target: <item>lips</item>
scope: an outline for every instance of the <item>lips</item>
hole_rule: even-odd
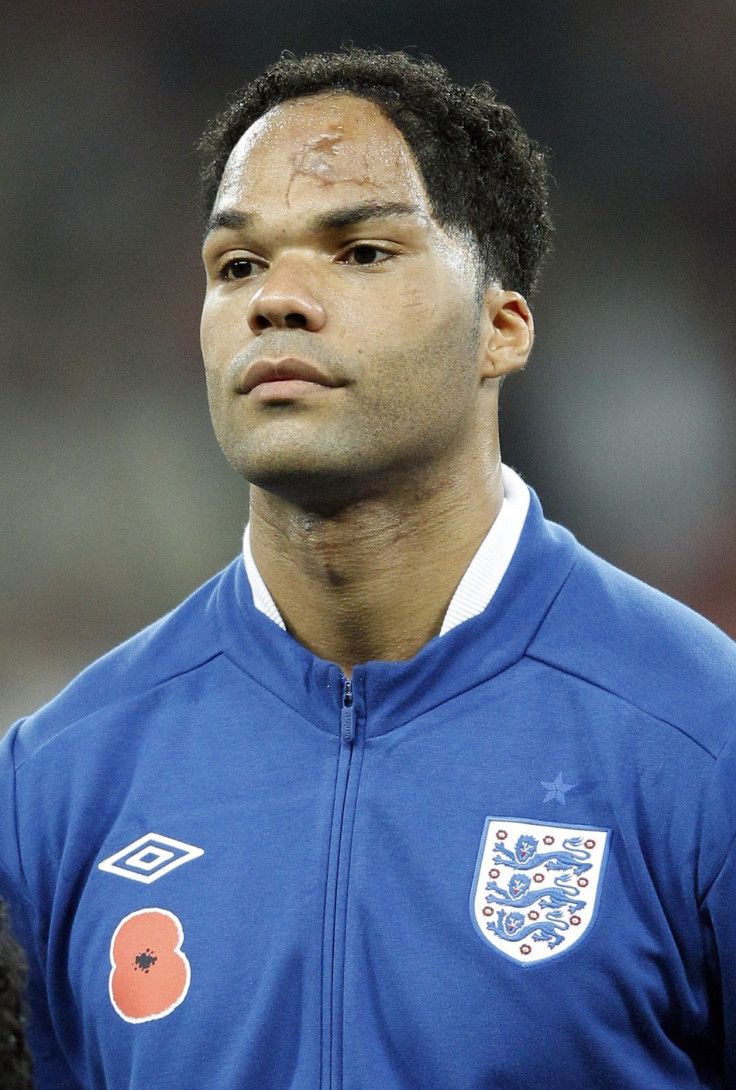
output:
[[[238,386],[238,392],[246,395],[258,387],[271,383],[304,382],[325,387],[336,387],[344,383],[327,374],[311,362],[293,357],[286,357],[278,359],[260,358],[248,366]]]

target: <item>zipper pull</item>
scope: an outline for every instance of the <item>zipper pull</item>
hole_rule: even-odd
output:
[[[346,679],[342,706],[341,711],[341,737],[344,741],[352,743],[355,737],[355,713],[353,702],[352,684],[351,679]]]

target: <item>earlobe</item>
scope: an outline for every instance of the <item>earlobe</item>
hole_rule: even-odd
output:
[[[525,366],[532,348],[534,337],[534,325],[531,313],[524,297],[517,292],[504,291],[497,287],[490,287],[485,293],[483,303],[484,318],[483,325],[483,339],[481,343],[481,380],[497,379],[521,369]]]

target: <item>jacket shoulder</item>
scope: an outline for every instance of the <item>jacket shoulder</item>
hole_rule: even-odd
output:
[[[126,701],[133,700],[167,682],[199,667],[220,653],[221,643],[217,612],[217,596],[226,591],[233,572],[234,562],[194,592],[179,606],[101,657],[84,670],[52,700],[18,725],[14,742],[16,761],[20,764],[42,746],[62,731],[96,713]]]
[[[638,708],[679,728],[716,756],[736,728],[736,645],[728,636],[693,610],[620,570],[578,544],[575,562],[528,651],[530,656],[614,694]]]

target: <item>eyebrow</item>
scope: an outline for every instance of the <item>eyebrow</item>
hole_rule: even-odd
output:
[[[384,203],[370,202],[365,202],[356,205],[332,211],[317,217],[314,221],[314,226],[319,230],[339,229],[357,225],[367,220],[374,219],[413,217],[423,216],[419,206],[403,202],[388,202]]]
[[[375,219],[415,217],[426,218],[419,206],[404,202],[364,202],[356,205],[334,210],[316,217],[312,222],[313,228],[318,231],[328,231],[354,226],[368,220]],[[235,230],[244,230],[250,227],[256,218],[255,214],[234,209],[226,209],[212,215],[208,221],[204,232],[203,241],[212,233],[220,229]]]
[[[224,229],[233,230],[242,230],[248,227],[252,222],[254,218],[253,214],[244,212],[234,209],[220,211],[210,216],[206,224],[203,236],[203,242],[213,233],[218,230]]]

